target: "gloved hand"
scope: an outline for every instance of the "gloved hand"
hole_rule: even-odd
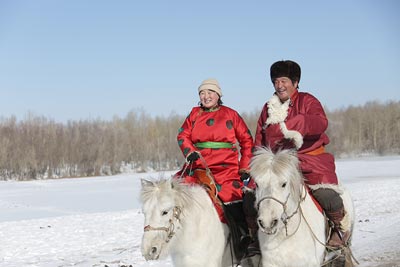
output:
[[[249,179],[250,178],[250,174],[246,172],[242,173],[240,179],[242,180],[240,181],[245,181]]]
[[[200,156],[198,152],[196,151],[195,151],[191,153],[187,156],[186,160],[187,162],[192,163],[198,159],[200,158]]]

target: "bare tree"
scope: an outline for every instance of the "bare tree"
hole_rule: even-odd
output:
[[[137,171],[145,171],[151,169],[156,171],[176,169],[183,165],[184,159],[178,146],[176,138],[179,128],[184,121],[184,117],[173,113],[165,117],[153,117],[142,110],[133,110],[127,114],[125,118],[114,117],[110,122],[99,119],[72,121],[63,124],[47,118],[30,114],[19,122],[14,115],[8,118],[0,118],[0,179],[13,179],[20,180],[117,174],[125,166],[130,166]],[[393,153],[400,153],[400,102],[392,101],[384,104],[374,101],[358,107],[353,106],[327,113],[329,120],[328,134],[331,139],[331,144],[326,148],[337,156],[349,154],[372,153],[380,154]],[[260,111],[256,110],[249,113],[243,113],[242,115],[254,137]]]

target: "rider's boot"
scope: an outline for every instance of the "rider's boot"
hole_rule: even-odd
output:
[[[251,240],[248,246],[247,247],[247,251],[246,255],[247,257],[251,257],[255,255],[260,254],[260,249],[258,237],[258,226],[256,221],[256,217],[246,217],[247,225],[248,225],[249,235],[251,239]]]
[[[326,211],[326,214],[332,225],[330,238],[329,239],[327,243],[327,245],[331,247],[338,248],[345,246],[346,246],[350,236],[350,232],[347,226],[346,228],[348,217],[344,209],[344,207],[343,207],[338,210],[334,211]]]
[[[327,245],[335,248],[339,248],[347,245],[350,235],[350,231],[349,231],[351,227],[349,217],[344,210],[344,206],[343,201],[339,193],[334,190],[330,188],[319,188],[314,190],[313,189],[313,194],[323,209],[330,222],[331,226],[331,234],[327,243]]]
[[[246,191],[244,192],[243,203],[243,208],[246,219],[246,221],[250,238],[250,242],[247,247],[246,255],[247,257],[251,257],[257,254],[260,254],[260,250],[257,231],[258,233],[257,215],[258,213],[255,207],[255,195],[254,191]]]

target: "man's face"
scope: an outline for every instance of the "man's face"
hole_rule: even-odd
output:
[[[297,90],[298,82],[296,82],[292,83],[292,82],[289,78],[285,77],[279,77],[274,80],[274,85],[275,91],[281,101],[283,102],[289,99],[290,96]]]

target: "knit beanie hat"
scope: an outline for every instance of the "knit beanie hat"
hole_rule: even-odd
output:
[[[207,79],[202,82],[198,89],[199,94],[202,90],[210,90],[215,91],[221,98],[222,96],[222,92],[219,84],[217,80],[210,78],[212,79]]]
[[[271,79],[273,83],[276,78],[284,77],[288,77],[292,82],[296,82],[294,81],[300,82],[301,73],[301,69],[299,65],[295,62],[290,60],[281,60],[283,61],[278,61],[271,65],[270,72]]]

